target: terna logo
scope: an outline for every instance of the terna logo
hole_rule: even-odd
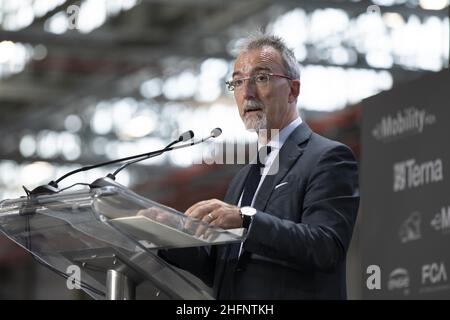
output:
[[[405,161],[394,163],[393,170],[393,188],[394,192],[402,191],[406,189],[419,187],[427,184],[439,182],[443,180],[443,162],[439,157],[438,159],[417,164],[415,159],[410,159]]]

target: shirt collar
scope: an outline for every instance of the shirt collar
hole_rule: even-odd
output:
[[[302,121],[301,117],[297,117],[296,119],[292,121],[270,140],[268,144],[272,149],[281,149],[281,148],[289,136],[302,122]],[[259,149],[265,145],[260,144],[259,143],[258,148]]]

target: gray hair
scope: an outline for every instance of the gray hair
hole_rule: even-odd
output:
[[[260,49],[267,46],[271,47],[277,50],[281,55],[282,61],[285,71],[287,75],[294,79],[300,79],[300,68],[296,58],[292,49],[288,48],[282,38],[272,35],[268,35],[260,34],[255,36],[250,36],[239,48],[239,54],[248,51],[255,49]]]

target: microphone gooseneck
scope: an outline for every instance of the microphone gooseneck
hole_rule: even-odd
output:
[[[106,176],[114,180],[115,180],[116,175],[122,170],[129,165],[138,162],[154,157],[166,152],[191,146],[199,144],[204,142],[212,138],[216,138],[222,134],[222,130],[220,128],[216,128],[211,131],[209,136],[201,140],[196,141],[186,144],[180,146],[172,147],[175,144],[179,142],[184,142],[189,140],[193,138],[194,134],[191,130],[184,133],[180,136],[178,140],[173,142],[167,146],[158,154],[147,156],[140,158],[127,162],[120,167],[113,173]]]
[[[221,135],[222,131],[220,128],[216,128],[211,131],[209,136],[201,140],[183,144],[183,145],[174,147],[175,144],[191,140],[194,136],[193,131],[189,130],[180,135],[178,139],[172,142],[164,148],[159,150],[109,161],[92,165],[84,166],[75,170],[70,171],[54,181],[50,181],[47,185],[41,185],[31,191],[28,190],[24,187],[28,197],[32,197],[40,195],[50,194],[54,194],[60,191],[58,188],[58,183],[70,176],[77,173],[94,169],[100,167],[122,162],[127,161],[112,174],[108,174],[107,176],[112,182],[115,178],[115,175],[129,165],[141,161],[160,155],[166,152],[195,145],[206,141],[211,138],[215,138]],[[101,178],[92,183],[91,187],[95,186],[96,182],[104,178]],[[101,182],[98,186],[103,185]],[[112,183],[108,183],[105,185],[109,185]]]
[[[193,138],[194,134],[192,130],[189,130],[180,135],[178,139],[172,142],[163,149],[158,153],[150,155],[147,155],[140,158],[129,161],[125,163],[112,173],[108,174],[107,177],[111,178],[114,181],[117,174],[128,166],[134,163],[138,162],[143,161],[150,158],[155,157],[164,153],[169,150],[172,146],[178,143],[187,141]]]

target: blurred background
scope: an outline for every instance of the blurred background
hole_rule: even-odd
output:
[[[361,151],[361,100],[447,68],[449,60],[449,0],[279,0],[45,0],[0,0],[0,200],[24,196],[23,186],[32,189],[81,166],[150,151],[163,147],[185,130],[193,129],[197,137],[208,135],[214,127],[222,127],[223,135],[208,146],[213,149],[218,145],[250,144],[256,138],[245,130],[235,106],[232,93],[227,91],[224,83],[231,75],[237,45],[248,35],[260,30],[282,36],[294,51],[301,67],[301,93],[298,104],[302,117],[316,132],[349,145],[359,158]],[[118,175],[118,181],[144,196],[183,211],[196,201],[213,197],[222,198],[230,180],[239,169],[238,165],[205,164],[201,161],[205,148],[196,147],[175,152],[130,166]],[[34,262],[26,252],[1,235],[0,240],[0,299],[86,299],[83,293],[65,290],[65,281]],[[360,267],[357,242],[353,240],[349,255],[348,292],[351,299],[361,299]],[[64,180],[63,187],[77,182],[91,182],[118,167],[113,166],[81,173]],[[359,230],[357,226],[353,239],[358,239]]]

